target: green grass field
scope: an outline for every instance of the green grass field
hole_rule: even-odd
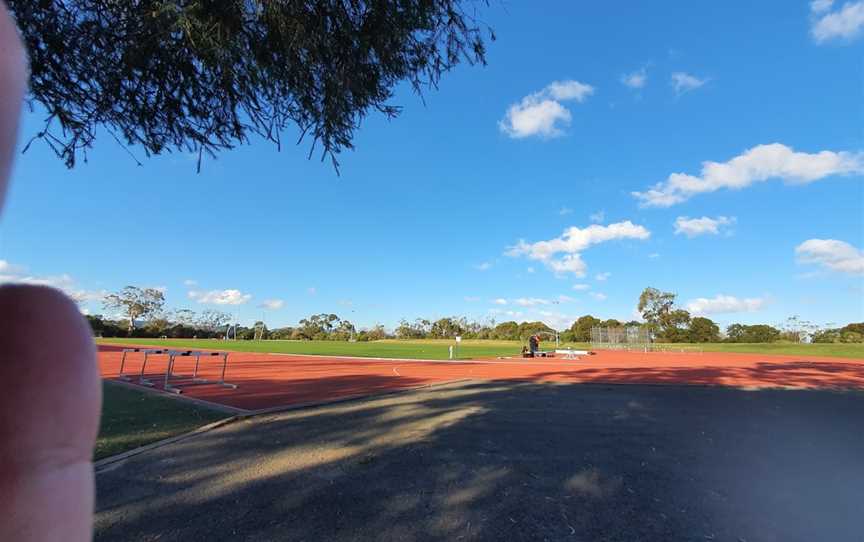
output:
[[[203,348],[233,351],[279,353],[398,358],[435,359],[447,359],[449,354],[448,347],[456,342],[448,340],[388,340],[369,342],[317,341],[227,341],[208,339],[99,339],[98,343],[109,344],[134,344],[164,346],[180,348]],[[521,344],[517,341],[466,340],[461,343],[458,350],[458,358],[465,359],[515,355],[520,352]],[[554,343],[544,343],[545,348],[554,348]]]
[[[134,390],[115,383],[105,382],[103,386],[103,401],[101,423],[94,456],[96,460],[113,455],[156,441],[194,430],[199,427],[224,418],[229,415],[190,403],[163,397],[147,392]]]
[[[100,339],[96,342],[104,344],[129,344],[152,345],[163,347],[213,349],[233,351],[350,356],[365,357],[434,359],[447,359],[449,346],[456,343],[449,340],[389,340],[353,343],[336,341],[224,341],[208,339]],[[785,355],[804,355],[834,357],[864,358],[864,344],[806,344],[776,343],[764,344],[711,343],[697,345],[675,344],[665,345],[671,349],[680,348],[689,349],[700,348],[706,351],[719,352],[757,353]],[[459,359],[485,358],[518,355],[522,345],[519,341],[466,340],[459,345],[458,355]],[[543,342],[542,349],[554,349],[554,342]],[[589,348],[588,344],[566,344],[575,348]]]

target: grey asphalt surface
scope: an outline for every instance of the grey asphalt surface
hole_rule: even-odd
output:
[[[469,382],[382,398],[250,419],[136,456],[97,475],[96,540],[255,540],[338,541],[361,540],[406,541],[418,540],[707,541],[864,541],[864,393],[774,390],[748,391],[722,388]]]

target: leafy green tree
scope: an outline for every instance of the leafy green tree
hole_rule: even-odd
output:
[[[688,332],[688,336],[689,342],[698,343],[706,343],[719,341],[719,329],[718,325],[708,318],[704,317],[695,317],[690,322]]]
[[[333,330],[330,335],[332,340],[338,340],[347,341],[354,337],[356,330],[354,324],[347,320],[340,320],[337,326]]]
[[[864,334],[858,332],[852,331],[845,331],[841,333],[840,342],[845,343],[860,343],[864,342]]]
[[[151,336],[160,337],[165,335],[170,326],[170,322],[164,317],[156,317],[150,319],[145,325],[145,329]]]
[[[170,319],[177,324],[181,324],[187,326],[194,326],[196,321],[196,316],[195,312],[189,309],[177,309],[170,315]]]
[[[688,328],[691,318],[688,311],[681,309],[674,309],[665,316],[661,324],[661,333],[664,340],[671,342],[687,342],[689,339]]]
[[[525,340],[532,335],[543,333],[554,334],[556,331],[544,323],[539,321],[533,322],[524,322],[518,325],[517,333],[520,340]]]
[[[260,321],[256,321],[253,327],[253,340],[265,340],[269,338],[269,331],[265,323],[259,320]]]
[[[91,328],[92,332],[94,336],[99,337],[103,336],[103,332],[105,325],[103,319],[101,315],[84,315],[87,321]]]
[[[560,333],[559,337],[562,343],[569,343],[576,342],[575,336],[574,336],[573,332],[568,329]]]
[[[294,331],[293,327],[288,326],[288,327],[277,328],[269,331],[269,338],[277,340],[285,340],[291,338]]]
[[[399,325],[395,331],[396,337],[402,339],[418,339],[427,337],[430,333],[432,324],[429,320],[418,318],[413,324],[404,319],[400,321]]]
[[[330,338],[330,335],[334,328],[338,327],[341,321],[339,317],[335,314],[321,313],[322,314],[312,315],[307,318],[300,320],[299,327],[295,331],[295,335],[299,335],[299,338],[310,340],[326,340]]]
[[[468,321],[465,317],[460,319],[464,329],[464,333],[463,337],[473,339],[487,339],[492,337],[492,325],[494,325],[494,321],[489,324],[473,320]]]
[[[430,331],[430,336],[434,338],[449,338],[463,335],[465,331],[464,321],[457,318],[447,317],[438,320],[432,323]]]
[[[100,127],[117,140],[142,149],[148,156],[174,150],[199,152],[210,154],[248,142],[253,134],[280,145],[282,133],[292,124],[302,136],[312,138],[311,156],[317,142],[336,166],[336,154],[352,145],[354,132],[368,113],[378,111],[389,117],[397,116],[399,108],[388,103],[396,86],[405,81],[418,93],[438,85],[441,75],[462,62],[485,63],[485,37],[495,36],[475,18],[475,4],[466,0],[271,1],[267,0],[67,0],[61,1],[7,0],[30,52],[30,96],[48,112],[45,126],[36,134],[71,168],[79,154],[92,146]]]
[[[232,318],[231,315],[221,311],[210,309],[205,310],[197,317],[196,326],[211,333],[216,333],[221,328],[228,325]]]
[[[111,320],[107,320],[101,315],[86,315],[86,318],[91,327],[94,336],[99,337],[120,337],[128,335],[128,329],[125,324],[121,322],[119,323]]]
[[[581,317],[574,322],[569,331],[573,334],[573,340],[579,342],[591,342],[591,328],[601,325],[601,320],[598,319],[590,315],[586,315]]]
[[[519,334],[518,336],[519,326],[515,321],[508,321],[497,324],[492,331],[492,337],[499,340],[519,340]]]
[[[686,342],[688,338],[687,328],[690,321],[690,314],[685,310],[675,308],[676,293],[664,292],[648,286],[640,295],[638,302],[637,309],[641,314],[651,332],[662,339],[671,342]]]
[[[102,302],[105,308],[121,311],[128,320],[129,324],[128,332],[130,336],[135,328],[135,321],[140,319],[149,320],[162,312],[165,301],[163,291],[152,288],[141,288],[133,286],[127,286],[121,291],[107,295]]]
[[[864,342],[864,323],[851,323],[841,328],[827,329],[822,329],[812,334],[812,341],[816,343],[860,343]]]
[[[400,339],[412,339],[412,326],[406,319],[401,319],[395,331],[396,337]]]
[[[646,322],[652,326],[655,331],[661,330],[669,325],[668,319],[675,302],[676,294],[668,292],[663,292],[655,288],[649,287],[644,289],[639,298],[637,308]]]
[[[365,332],[366,340],[371,341],[383,340],[387,338],[387,334],[386,330],[382,324],[377,324]]]
[[[864,322],[860,323],[851,323],[847,325],[840,329],[840,333],[851,332],[856,333],[864,335]]]
[[[619,321],[615,319],[608,319],[599,324],[605,327],[615,328],[616,327],[623,327],[623,324]]]
[[[776,341],[781,335],[780,330],[766,324],[752,325],[733,324],[727,327],[726,333],[728,342],[749,343],[768,343]]]

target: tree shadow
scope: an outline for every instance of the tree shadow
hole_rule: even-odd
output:
[[[774,361],[770,362],[758,362],[749,367],[745,366],[660,367],[581,367],[577,370],[549,371],[533,375],[538,379],[574,380],[587,383],[724,385],[739,387],[780,388],[864,389],[864,364],[843,362]]]

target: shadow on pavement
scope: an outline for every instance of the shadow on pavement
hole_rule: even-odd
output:
[[[96,540],[507,540],[730,540],[734,541],[859,540],[864,529],[864,396],[858,393],[651,386],[470,382],[379,399],[249,419],[133,458],[97,476]]]

